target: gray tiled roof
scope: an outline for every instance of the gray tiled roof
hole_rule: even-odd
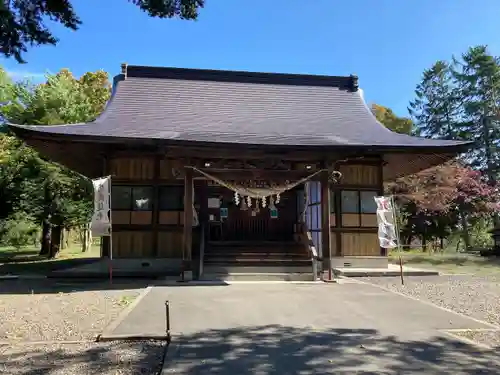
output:
[[[371,146],[413,148],[438,148],[460,146],[462,142],[433,140],[398,134],[388,130],[375,119],[358,90],[356,77],[336,77],[217,71],[129,66],[125,79],[117,81],[112,99],[101,116],[91,123],[83,124],[52,126],[29,126],[29,130],[55,134],[63,134],[79,136],[118,137],[137,139],[154,139],[241,144],[299,146]]]

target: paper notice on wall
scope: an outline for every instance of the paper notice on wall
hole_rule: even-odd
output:
[[[111,233],[111,212],[110,208],[111,194],[111,181],[110,177],[106,177],[92,180],[94,191],[94,211],[91,223],[92,236],[109,236]]]
[[[220,205],[221,203],[219,198],[208,198],[208,203],[207,201],[208,208],[220,208]]]
[[[378,236],[380,245],[380,247],[388,249],[395,248],[398,246],[398,237],[396,231],[395,211],[394,208],[393,201],[391,197],[385,197],[374,197],[377,207]]]

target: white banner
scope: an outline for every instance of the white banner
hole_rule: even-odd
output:
[[[92,180],[94,189],[94,213],[92,219],[91,226],[92,236],[111,236],[111,212],[110,208],[111,192],[111,181],[110,176]]]
[[[398,247],[398,237],[396,231],[396,223],[395,210],[393,205],[393,201],[391,197],[374,197],[375,201],[377,205],[377,211],[378,233],[380,247],[388,249],[394,248]]]

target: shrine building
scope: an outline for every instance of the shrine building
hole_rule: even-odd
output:
[[[112,239],[105,237],[102,242],[101,257],[112,255],[114,260],[172,270],[192,270],[195,275],[241,272],[312,273],[315,265],[326,270],[330,267],[388,267],[387,251],[378,245],[375,197],[383,194],[383,183],[443,163],[469,148],[469,142],[427,139],[392,132],[378,122],[365,102],[356,75],[347,77],[134,66],[123,64],[121,74],[115,77],[112,96],[103,113],[94,121],[87,123],[50,126],[8,125],[15,134],[46,157],[90,178],[112,175]]]

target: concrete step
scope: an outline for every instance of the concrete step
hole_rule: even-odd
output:
[[[246,273],[238,272],[226,274],[224,273],[209,273],[205,272],[200,279],[206,281],[315,281],[312,273],[266,273],[256,273],[248,272]]]
[[[213,265],[214,266],[228,266],[243,267],[247,266],[270,267],[287,267],[296,266],[300,267],[302,266],[307,267],[311,266],[311,260],[296,260],[292,259],[288,260],[280,259],[240,259],[236,260],[234,259],[218,258],[210,259],[204,259],[204,265],[207,266]]]
[[[223,252],[219,251],[215,252],[210,251],[205,253],[205,258],[211,257],[212,258],[240,258],[263,258],[286,259],[293,258],[304,259],[308,258],[308,255],[304,253],[294,253],[266,252]]]
[[[236,247],[238,248],[230,247],[207,247],[206,250],[207,253],[213,252],[218,253],[226,253],[230,254],[245,253],[279,253],[302,254],[306,252],[305,247],[282,247],[284,248],[278,247]]]
[[[265,246],[272,247],[283,247],[300,245],[300,243],[293,241],[209,241],[208,244],[209,246],[226,247],[249,247],[256,246],[261,247]]]
[[[337,276],[350,277],[395,277],[400,276],[401,272],[399,266],[391,264],[386,268],[334,268],[333,271]],[[440,274],[438,270],[430,270],[414,268],[403,266],[403,276],[436,276]]]
[[[259,264],[249,265],[219,264],[205,264],[203,268],[205,273],[212,274],[221,274],[244,273],[255,273],[259,274],[274,273],[312,273],[312,266],[310,263],[307,265],[272,265],[264,266]]]

